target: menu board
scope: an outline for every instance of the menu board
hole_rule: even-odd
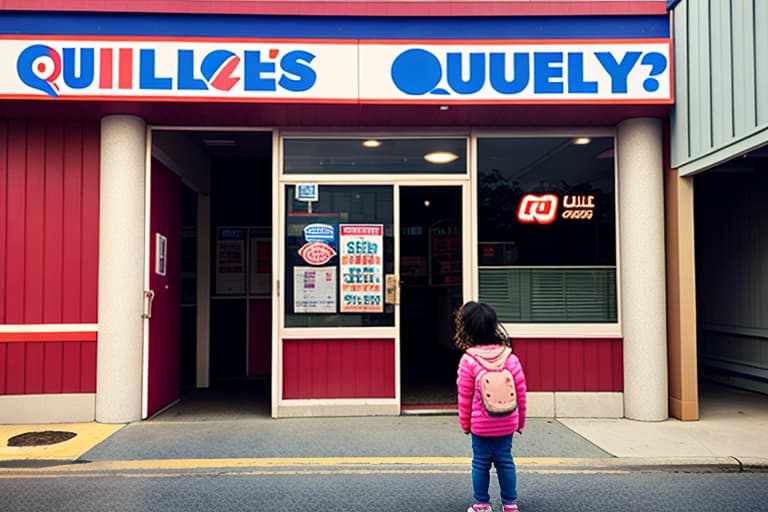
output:
[[[339,228],[340,286],[340,313],[360,313],[383,312],[383,290],[384,286],[383,271],[383,224],[341,224]]]

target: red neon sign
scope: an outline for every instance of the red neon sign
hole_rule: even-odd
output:
[[[551,224],[556,218],[559,199],[557,195],[551,194],[536,195],[532,194],[526,194],[522,199],[518,207],[517,216],[518,220],[523,223]]]

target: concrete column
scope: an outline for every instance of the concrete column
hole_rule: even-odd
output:
[[[624,339],[624,402],[625,416],[632,419],[651,421],[665,420],[668,416],[668,392],[664,216],[663,163],[662,151],[663,145],[661,120],[649,118],[637,118],[622,122],[618,127],[617,141],[619,233],[622,320]]]
[[[122,423],[141,419],[142,393],[143,298],[145,246],[145,190],[146,134],[144,121],[138,117],[116,115],[103,118],[101,125],[99,271],[98,276],[98,318],[99,322],[97,384],[95,416],[97,421],[107,423]]]
[[[211,266],[210,259],[210,198],[199,192],[197,203],[198,207],[197,212],[197,302],[196,308],[197,314],[196,333],[196,386],[200,388],[208,388],[210,384],[209,376],[210,372],[210,285],[211,281],[210,270]]]

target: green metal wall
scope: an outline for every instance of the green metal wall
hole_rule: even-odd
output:
[[[697,173],[768,143],[768,0],[683,0],[674,5],[672,18],[673,22],[675,91],[676,101],[671,120],[672,140],[672,166],[679,168],[681,176]]]

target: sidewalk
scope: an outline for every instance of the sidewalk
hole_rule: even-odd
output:
[[[225,417],[194,421],[154,420],[120,425],[86,424],[0,426],[0,468],[42,465],[49,461],[86,461],[104,464],[114,461],[151,462],[168,465],[172,461],[185,467],[209,466],[232,467],[250,464],[321,464],[329,461],[351,463],[469,464],[471,453],[469,440],[460,432],[455,415],[433,416],[273,419],[266,417]],[[624,419],[566,419],[530,418],[523,436],[515,436],[514,449],[518,468],[534,471],[538,468],[619,469],[623,470],[644,469],[694,471],[768,471],[768,398],[755,394],[736,392],[702,406],[700,422],[682,422],[672,419],[660,422],[643,422]],[[76,433],[77,437],[56,445],[12,448],[6,446],[8,438],[19,433],[60,429]]]

